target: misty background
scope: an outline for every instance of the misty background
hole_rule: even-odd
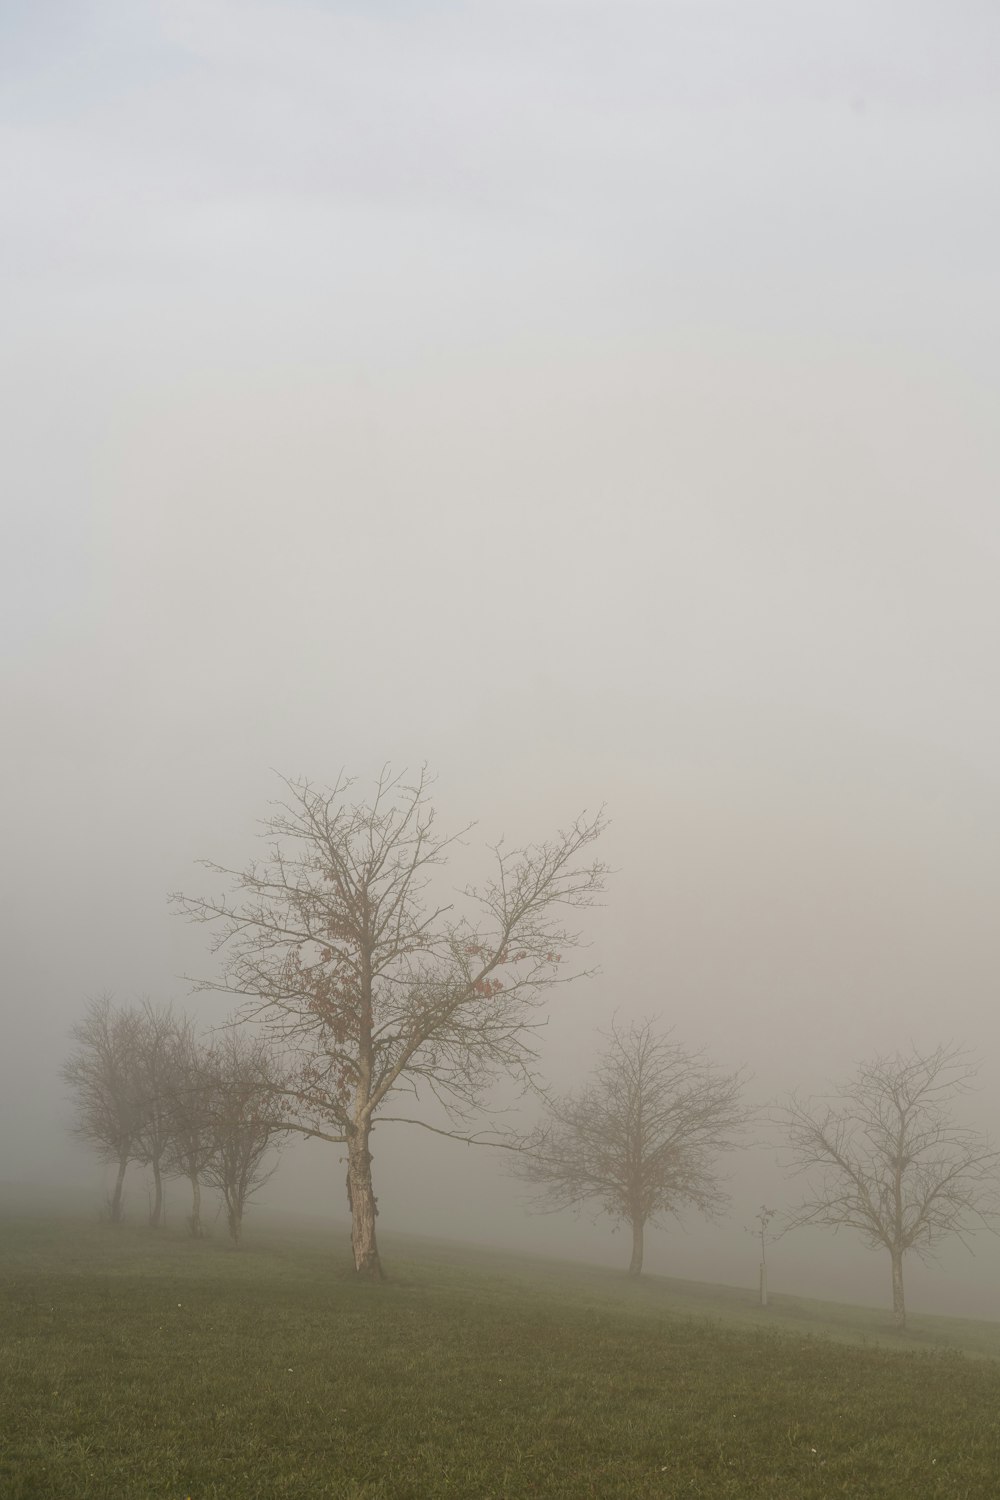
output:
[[[168,913],[167,891],[205,889],[197,858],[244,864],[280,773],[317,779],[430,762],[443,827],[478,820],[474,841],[537,838],[604,801],[613,823],[601,853],[618,871],[588,929],[601,975],[553,997],[542,1070],[560,1088],[582,1081],[611,1016],[658,1015],[723,1067],[752,1070],[751,1098],[822,1090],[872,1052],[965,1041],[983,1064],[965,1119],[999,1134],[1000,704],[997,685],[1000,10],[983,3],[624,0],[382,4],[8,0],[0,13],[0,262],[3,290],[3,1021],[0,1054],[0,1180],[100,1200],[103,1170],[69,1139],[70,1107],[57,1073],[87,994],[175,1001],[216,1025],[229,1007],[194,997],[182,976],[211,972],[203,934]],[[386,1125],[372,1138],[381,1226],[624,1264],[625,1243],[583,1216],[532,1217],[496,1155]],[[753,1286],[758,1254],[742,1229],[762,1202],[788,1208],[798,1192],[763,1142],[732,1161],[732,1216],[647,1236],[649,1271]],[[808,1232],[774,1246],[771,1290],[885,1303],[889,1266],[850,1237]],[[985,1235],[908,1274],[913,1309],[999,1317],[1000,1243]],[[337,1147],[295,1145],[249,1215],[248,1230],[283,1211],[347,1216]]]

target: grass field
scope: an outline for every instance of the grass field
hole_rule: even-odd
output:
[[[1000,1325],[920,1318],[905,1339],[893,1334],[882,1313],[780,1297],[765,1314],[749,1292],[651,1278],[634,1286],[615,1272],[415,1242],[387,1240],[393,1279],[378,1287],[351,1278],[342,1235],[252,1233],[239,1253],[217,1240],[196,1244],[175,1233],[7,1217],[0,1221],[0,1490],[3,1500],[134,1500],[430,1497],[788,1497],[986,1497],[1000,1494],[1000,1362]]]

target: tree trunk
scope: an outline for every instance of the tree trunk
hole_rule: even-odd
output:
[[[190,1226],[192,1235],[197,1238],[202,1237],[202,1228],[200,1216],[201,1198],[199,1179],[197,1173],[191,1173],[190,1180],[193,1194],[192,1213],[190,1220]]]
[[[372,1157],[368,1147],[369,1132],[367,1128],[359,1128],[352,1135],[348,1143],[348,1195],[351,1214],[352,1244],[356,1274],[381,1281],[384,1277],[377,1246],[375,1224],[377,1206],[373,1188],[371,1168]]]
[[[632,1221],[632,1236],[633,1242],[631,1259],[629,1267],[629,1276],[637,1276],[641,1273],[644,1253],[644,1222],[639,1216]]]
[[[239,1246],[242,1226],[242,1205],[236,1200],[227,1203],[227,1216],[229,1232],[235,1246]]]
[[[768,1306],[767,1270],[765,1261],[760,1263],[760,1306],[764,1308]]]
[[[119,1224],[122,1218],[122,1209],[123,1187],[129,1157],[123,1155],[119,1160],[118,1170],[115,1185],[110,1203],[110,1218],[112,1223]]]
[[[149,1222],[151,1227],[156,1228],[160,1227],[162,1221],[163,1207],[163,1196],[162,1181],[159,1160],[155,1157],[152,1162],[154,1181],[154,1201],[151,1209]]]
[[[903,1273],[903,1260],[902,1251],[892,1250],[892,1293],[894,1326],[898,1329],[904,1329],[906,1325],[906,1318]]]

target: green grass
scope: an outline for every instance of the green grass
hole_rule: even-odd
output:
[[[388,1242],[393,1280],[379,1287],[353,1281],[340,1234],[252,1235],[238,1254],[217,1239],[197,1245],[172,1232],[0,1219],[0,1493],[4,1500],[134,1500],[428,1497],[783,1497],[987,1497],[1000,1488],[1000,1364],[974,1355],[1000,1354],[1000,1327],[938,1319],[920,1319],[904,1343],[876,1312],[780,1298],[763,1314],[749,1292],[653,1279],[634,1286],[617,1273],[414,1242]],[[967,1348],[929,1352],[934,1342]]]

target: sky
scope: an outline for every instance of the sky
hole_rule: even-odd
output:
[[[748,1067],[755,1100],[824,1089],[873,1052],[960,1041],[982,1062],[970,1117],[999,1134],[1000,699],[996,695],[1000,350],[1000,11],[987,1],[559,0],[354,4],[210,0],[9,0],[0,10],[0,385],[5,418],[2,574],[4,1037],[0,1058],[0,1180],[90,1185],[96,1169],[70,1142],[58,1070],[85,997],[105,990],[196,1005],[183,976],[205,972],[203,937],[168,912],[166,893],[198,886],[198,858],[243,864],[281,773],[318,779],[430,763],[443,825],[478,820],[477,839],[542,837],[582,808],[607,804],[613,882],[588,931],[600,976],[553,1000],[541,1060],[561,1087],[584,1076],[611,1016],[654,1015],[727,1068]],[[430,1138],[393,1138],[375,1151],[384,1226],[615,1259],[622,1245],[586,1219],[531,1217],[497,1161]],[[757,1270],[742,1227],[763,1200],[787,1207],[796,1196],[767,1139],[734,1162],[730,1219],[649,1236],[649,1268],[746,1284]],[[844,1240],[806,1234],[780,1244],[776,1287],[881,1301],[888,1269]],[[1000,1246],[987,1239],[914,1276],[915,1306],[996,1317]],[[267,1191],[272,1207],[342,1213],[342,1168],[311,1147],[293,1153]]]

